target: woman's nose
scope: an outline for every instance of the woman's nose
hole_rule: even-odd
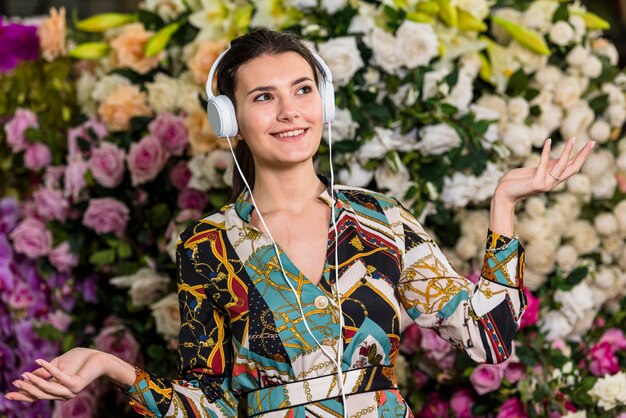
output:
[[[290,121],[295,119],[299,117],[299,111],[291,99],[285,99],[280,101],[280,107],[277,116],[277,120],[282,121]]]

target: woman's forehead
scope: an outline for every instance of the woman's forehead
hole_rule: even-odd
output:
[[[313,70],[308,62],[299,54],[295,52],[290,51],[278,54],[265,54],[255,58],[244,64],[240,68],[237,75],[237,86],[243,88],[270,85],[288,84],[295,80],[307,77],[314,80],[314,75]]]

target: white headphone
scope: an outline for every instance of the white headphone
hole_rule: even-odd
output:
[[[235,137],[238,133],[238,126],[233,102],[225,95],[221,95],[215,96],[212,89],[212,83],[215,72],[220,61],[229,50],[225,50],[215,61],[209,73],[206,85],[207,101],[207,112],[210,124],[215,134],[219,137]],[[323,123],[325,124],[333,121],[335,116],[335,107],[334,90],[331,72],[327,65],[318,54],[311,50],[310,51],[323,71],[318,71],[321,77],[318,77],[318,89],[322,99],[323,113]]]

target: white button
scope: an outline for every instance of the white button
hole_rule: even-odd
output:
[[[319,309],[323,309],[327,307],[328,305],[328,301],[327,297],[321,295],[317,297],[316,298],[314,302],[315,306]]]

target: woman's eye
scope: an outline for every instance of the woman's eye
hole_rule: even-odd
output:
[[[313,90],[311,86],[302,86],[298,91],[298,92],[302,92],[303,94],[307,94],[312,92]]]
[[[260,95],[255,97],[254,101],[265,101],[271,99],[271,95],[268,93],[264,93]]]

